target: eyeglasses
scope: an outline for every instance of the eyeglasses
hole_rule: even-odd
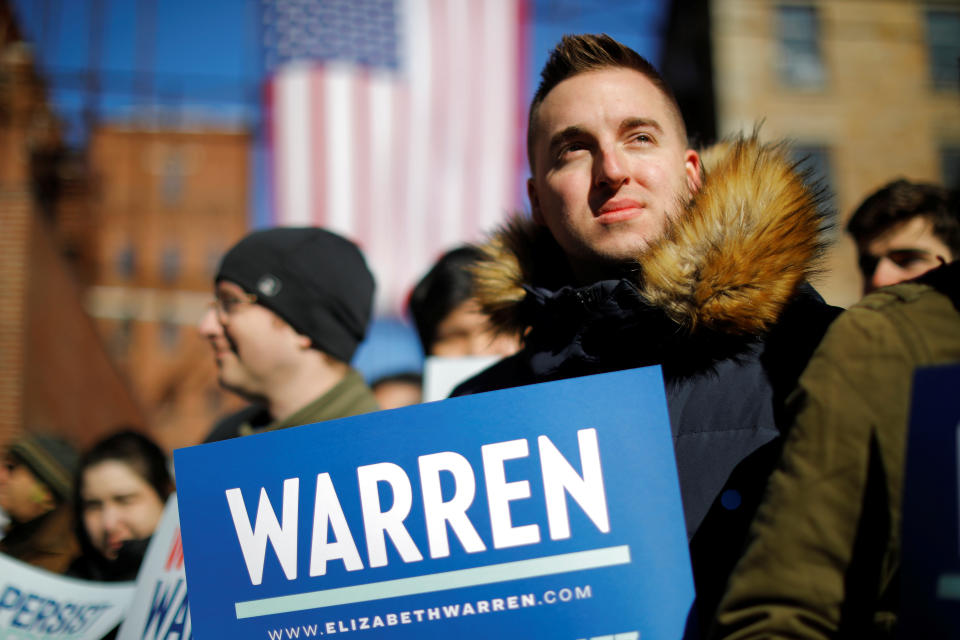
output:
[[[254,304],[257,300],[257,295],[249,293],[244,293],[238,296],[230,295],[220,296],[218,294],[210,304],[220,321],[224,322],[236,311],[238,307],[247,304]]]

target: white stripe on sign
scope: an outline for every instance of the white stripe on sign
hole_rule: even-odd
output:
[[[470,587],[621,565],[630,564],[630,550],[628,545],[621,545],[517,561],[373,583],[234,603],[237,618],[242,619],[335,606]]]

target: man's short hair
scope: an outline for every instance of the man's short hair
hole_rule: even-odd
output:
[[[611,68],[623,68],[635,70],[652,82],[663,94],[679,125],[681,140],[687,145],[687,134],[680,108],[672,91],[663,78],[651,63],[635,51],[605,34],[580,34],[576,35],[565,35],[551,53],[541,72],[541,81],[531,103],[528,114],[527,148],[530,165],[533,170],[533,158],[534,120],[539,107],[550,92],[564,80],[583,73]]]
[[[954,258],[960,257],[960,209],[956,192],[952,193],[946,188],[934,184],[911,182],[904,179],[899,179],[886,185],[866,198],[850,218],[846,228],[860,247],[865,245],[888,230],[915,217],[922,217],[930,221],[934,235],[949,248]]]

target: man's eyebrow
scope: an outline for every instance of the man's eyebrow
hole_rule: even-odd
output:
[[[649,118],[638,118],[627,118],[622,121],[620,125],[620,130],[621,132],[637,128],[651,128],[662,134],[664,130],[657,120]]]
[[[581,127],[576,125],[572,125],[556,133],[550,138],[548,148],[551,153],[552,153],[559,147],[569,140],[577,138],[585,134],[585,130]]]

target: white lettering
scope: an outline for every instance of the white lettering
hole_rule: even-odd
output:
[[[553,540],[564,539],[571,537],[569,517],[565,492],[569,494],[601,532],[609,534],[610,526],[599,454],[596,428],[578,430],[579,453],[583,476],[579,475],[547,436],[539,436],[538,441],[550,536]]]
[[[364,568],[358,551],[330,477],[328,473],[317,474],[310,566],[310,577],[325,575],[327,560],[342,559],[347,572]],[[328,542],[328,525],[333,531],[335,542]]]
[[[421,561],[423,557],[403,523],[410,511],[412,504],[412,491],[409,479],[403,469],[395,464],[386,462],[359,467],[357,471],[361,504],[367,545],[369,567],[387,566],[388,560],[384,533],[388,534],[404,562]],[[381,508],[378,486],[379,482],[386,482],[392,490],[393,502],[389,510],[384,512]]]
[[[431,558],[442,558],[450,555],[446,523],[449,522],[450,527],[468,554],[486,550],[485,545],[466,514],[474,499],[476,488],[475,476],[468,460],[463,456],[454,452],[442,452],[419,457],[420,478],[424,503],[424,511]],[[440,477],[440,471],[447,471],[454,477],[454,493],[449,501],[444,502]]]
[[[529,453],[527,440],[523,439],[484,445],[481,448],[494,548],[503,548],[538,543],[540,539],[539,527],[535,524],[513,527],[509,502],[516,500],[529,498],[531,494],[529,481],[506,482],[504,461],[514,459],[527,457]]]
[[[229,507],[248,572],[253,585],[261,585],[266,551],[266,543],[268,538],[276,553],[284,573],[289,581],[297,578],[297,541],[299,478],[289,478],[284,481],[282,503],[282,526],[278,521],[265,490],[262,486],[255,524],[252,530],[240,488],[227,489],[226,494]]]

